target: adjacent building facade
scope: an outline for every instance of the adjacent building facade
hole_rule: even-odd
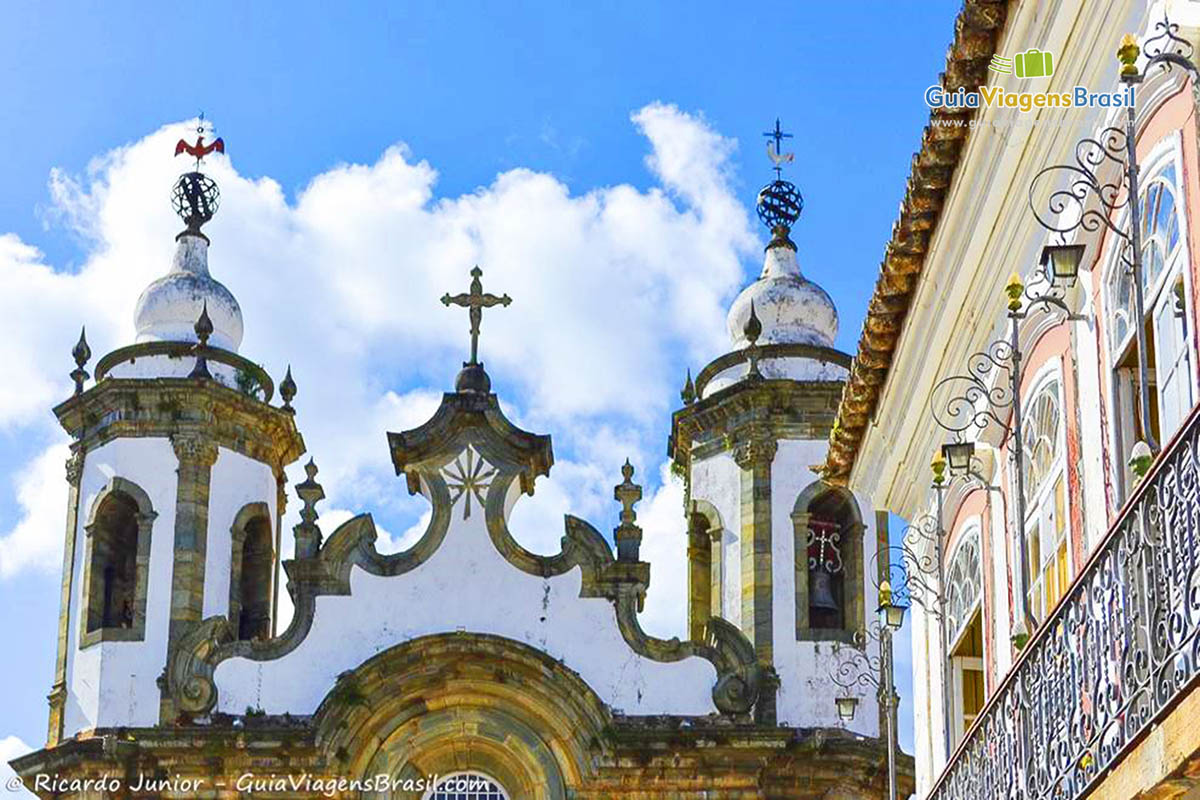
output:
[[[1032,101],[1027,111],[998,104],[933,108],[885,256],[836,423],[823,474],[912,522],[893,558],[905,562],[913,608],[918,795],[941,798],[1178,797],[1195,791],[1200,755],[1200,658],[1200,508],[1197,504],[1200,380],[1197,361],[1200,293],[1200,159],[1194,46],[1200,32],[1200,6],[1186,2],[994,2],[966,0],[940,85],[947,93],[1003,90],[1011,94],[1109,94],[1109,101],[1082,105]],[[1053,56],[1037,74],[1012,63],[1032,50]]]

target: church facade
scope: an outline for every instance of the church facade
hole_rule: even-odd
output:
[[[802,208],[795,188],[780,179],[763,190],[759,213],[772,229],[762,274],[743,291],[728,314],[732,348],[686,382],[669,449],[685,482],[689,629],[685,638],[660,639],[643,632],[638,615],[651,580],[635,508],[642,494],[628,461],[613,478],[621,519],[610,539],[585,520],[568,515],[557,555],[526,551],[507,528],[511,511],[553,468],[552,438],[518,429],[505,417],[477,351],[483,312],[510,299],[485,293],[477,267],[468,292],[442,300],[468,309],[472,353],[431,419],[413,430],[386,433],[399,489],[425,497],[432,511],[426,531],[409,550],[381,554],[369,512],[324,531],[318,506],[324,495],[313,459],[294,491],[302,505],[292,558],[281,562],[286,468],[306,452],[292,403],[298,391],[289,371],[279,385],[239,351],[243,322],[237,300],[209,271],[207,223],[219,194],[198,163],[175,187],[176,208],[186,223],[168,272],[145,289],[136,306],[137,340],[100,358],[89,383],[90,350],[83,336],[74,351],[76,393],[54,410],[72,440],[58,644],[46,747],[12,762],[28,788],[43,797],[304,796],[450,798],[871,798],[884,796],[889,779],[880,705],[867,680],[848,693],[833,679],[850,651],[879,666],[881,642],[862,636],[876,613],[886,521],[862,497],[818,478],[810,467],[823,459],[850,359],[833,348],[838,315],[827,293],[802,277],[788,232]],[[285,627],[279,624],[279,595],[286,590],[295,610]],[[859,704],[851,722],[838,715],[838,697]],[[179,146],[199,159],[224,142]],[[910,761],[899,756],[899,782],[911,783]]]

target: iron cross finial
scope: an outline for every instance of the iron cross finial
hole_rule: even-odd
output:
[[[463,293],[452,296],[447,293],[441,298],[441,302],[448,307],[452,304],[468,308],[469,312],[471,341],[471,353],[469,365],[478,365],[478,341],[483,308],[499,305],[507,307],[512,301],[508,295],[497,296],[483,292],[481,281],[482,270],[476,265],[470,272],[472,279],[469,293]]]
[[[782,143],[785,138],[793,138],[793,135],[782,131],[779,118],[777,118],[773,131],[762,133],[766,137],[774,142],[768,142],[767,147],[768,156],[774,164],[774,168],[777,174],[777,178],[781,177],[782,164],[792,162],[795,154],[782,152]]]

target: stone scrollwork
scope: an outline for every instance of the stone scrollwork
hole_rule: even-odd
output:
[[[588,522],[568,514],[559,554],[544,556],[527,551],[512,536],[505,521],[515,490],[531,494],[535,476],[546,473],[552,460],[549,439],[519,431],[502,417],[493,395],[485,399],[449,393],[434,419],[414,431],[389,435],[398,474],[406,475],[409,490],[424,493],[433,507],[429,526],[416,544],[400,553],[380,554],[375,546],[377,531],[369,513],[345,522],[318,546],[314,555],[284,562],[295,610],[287,631],[267,641],[236,640],[225,616],[208,618],[189,631],[172,650],[167,671],[167,687],[181,710],[194,715],[209,714],[218,702],[213,676],[218,663],[237,656],[261,662],[280,658],[296,648],[312,628],[318,596],[350,594],[350,572],[355,565],[374,576],[397,577],[422,565],[442,544],[455,513],[464,525],[472,518],[467,503],[482,507],[488,538],[506,560],[519,570],[545,579],[562,575],[579,566],[582,577],[580,596],[611,600],[622,637],[635,653],[655,661],[672,663],[695,655],[712,663],[718,675],[711,696],[720,714],[746,715],[771,683],[769,671],[758,663],[752,645],[736,627],[716,617],[709,620],[704,641],[663,640],[644,633],[638,618],[649,581],[649,563],[637,560],[618,560],[604,537]],[[455,475],[485,479],[453,482]],[[300,523],[316,529],[315,512],[311,521]]]
[[[217,694],[213,676],[217,661],[214,657],[220,650],[234,639],[233,631],[225,616],[216,616],[205,619],[182,636],[176,646],[174,657],[170,660],[166,674],[168,692],[175,700],[180,711],[195,715],[209,714],[216,702]]]

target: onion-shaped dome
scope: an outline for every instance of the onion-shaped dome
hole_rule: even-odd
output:
[[[243,337],[242,311],[231,292],[209,274],[207,263],[208,239],[202,234],[185,232],[179,236],[171,269],[166,275],[155,280],[141,293],[135,311],[135,323],[138,342],[155,341],[198,341],[194,326],[205,307],[214,328],[208,342],[212,346],[236,352]]]
[[[794,244],[787,238],[786,228],[777,225],[771,244],[767,247],[763,270],[759,278],[744,289],[734,301],[728,313],[727,324],[733,346],[739,349],[747,344],[744,328],[749,317],[752,302],[762,328],[757,344],[798,343],[832,347],[838,331],[838,317],[835,305],[828,294],[819,286],[803,277],[798,266]]]
[[[181,175],[174,187],[172,198],[174,209],[188,227],[176,237],[177,245],[170,271],[150,284],[139,297],[135,312],[136,342],[161,341],[197,342],[196,321],[206,309],[213,330],[207,342],[212,346],[236,352],[243,337],[243,322],[240,307],[230,291],[210,275],[207,260],[209,241],[200,228],[212,219],[218,207],[220,194],[216,182],[197,171]],[[220,138],[206,148],[201,137],[193,147],[181,141],[175,153],[186,151],[201,156],[213,149],[225,151]]]

